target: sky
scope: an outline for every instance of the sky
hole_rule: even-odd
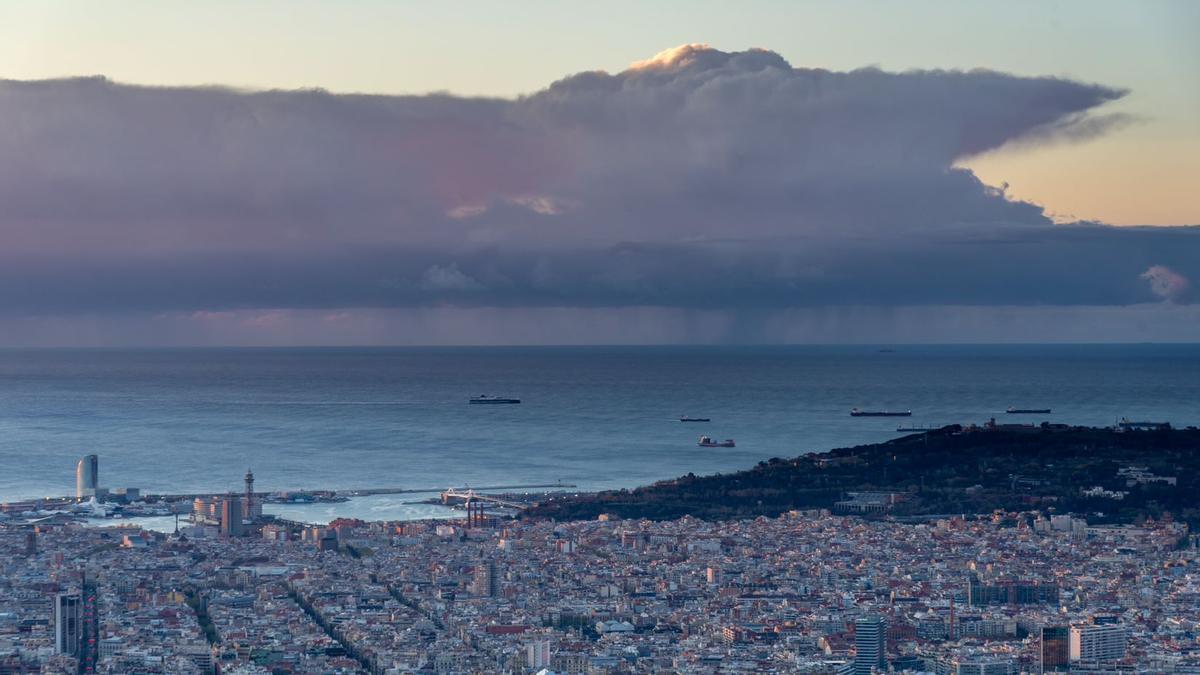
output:
[[[1189,2],[353,3],[5,2],[0,13],[0,345],[724,342],[1200,341],[1195,285],[1200,279],[1200,218],[1200,5]]]

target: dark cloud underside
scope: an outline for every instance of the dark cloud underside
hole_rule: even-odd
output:
[[[1200,262],[1197,229],[1052,225],[1039,206],[1009,199],[954,162],[1006,144],[1085,139],[1122,121],[1093,111],[1125,92],[1061,79],[1018,77],[989,71],[835,72],[794,68],[773,52],[680,48],[618,74],[580,73],[517,100],[344,95],[313,91],[246,92],[220,88],[143,88],[94,79],[0,83],[0,312],[181,311],[269,308],[414,307],[451,304],[473,307],[568,307],[789,308],[840,305],[1123,305],[1150,301],[1187,302]]]

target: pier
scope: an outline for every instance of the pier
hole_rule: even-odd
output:
[[[441,493],[447,491],[463,490],[484,491],[565,488],[576,488],[575,484],[558,482],[550,484],[504,485],[496,486],[467,486],[446,488],[442,487],[436,488],[372,488],[356,490],[341,490],[335,491],[337,495],[350,497],[361,496],[396,494]]]

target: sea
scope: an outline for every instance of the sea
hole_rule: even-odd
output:
[[[555,484],[574,485],[569,491],[632,487],[687,474],[737,471],[764,460],[881,441],[901,435],[897,427],[1004,421],[1110,425],[1120,418],[1169,422],[1179,426],[1200,425],[1200,345],[674,346],[632,347],[67,349],[0,350],[0,502],[74,494],[74,464],[83,454],[98,454],[101,487],[136,487],[149,494],[241,491],[243,475],[252,468],[258,489],[268,491]],[[446,515],[443,509],[413,503],[428,495],[400,494],[357,498],[345,503],[267,508],[287,516],[318,522],[341,516],[399,519]],[[913,411],[910,418],[851,418],[852,408]],[[521,398],[520,405],[468,405],[468,397],[483,394]],[[737,442],[733,448],[698,448],[700,434]],[[1006,415],[1007,406],[1053,409],[1049,415]],[[683,415],[710,418],[709,423],[680,423]]]

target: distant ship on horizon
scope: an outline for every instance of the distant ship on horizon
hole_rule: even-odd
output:
[[[702,417],[680,416],[679,419],[680,422],[711,422],[710,418],[706,417]]]
[[[485,394],[469,398],[469,404],[517,404],[521,403],[521,400],[516,398],[498,397]]]
[[[1047,414],[1051,413],[1051,408],[1018,408],[1010,406],[1006,410],[1006,414]]]
[[[908,417],[912,415],[911,410],[903,411],[866,411],[856,407],[851,409],[850,415],[854,417]]]
[[[1170,422],[1136,421],[1127,419],[1129,418],[1122,417],[1117,423],[1116,428],[1125,431],[1148,430],[1168,430],[1172,428]]]

